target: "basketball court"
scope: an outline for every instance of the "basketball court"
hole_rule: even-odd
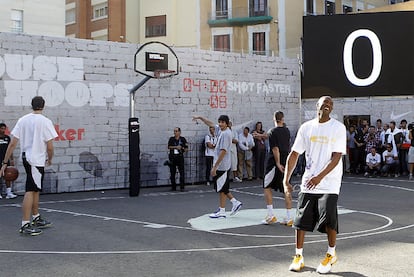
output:
[[[327,247],[326,236],[318,233],[308,233],[304,250],[305,267],[301,274],[287,271],[294,252],[294,229],[277,224],[268,226],[259,224],[266,215],[260,181],[232,183],[232,193],[243,202],[243,208],[238,214],[222,219],[210,219],[207,215],[216,209],[218,197],[211,187],[200,185],[187,186],[185,192],[170,192],[169,187],[143,188],[139,197],[129,197],[128,190],[117,190],[41,195],[41,213],[54,223],[53,228],[45,229],[42,235],[34,237],[21,236],[18,232],[20,221],[22,196],[12,200],[0,199],[2,215],[0,238],[0,262],[2,276],[318,276],[315,270]],[[339,202],[340,233],[338,237],[337,250],[339,259],[329,276],[411,276],[410,267],[407,263],[407,258],[414,254],[414,232],[413,205],[414,182],[402,178],[366,178],[346,175],[344,179]],[[274,193],[276,215],[282,216],[284,203],[280,193]]]

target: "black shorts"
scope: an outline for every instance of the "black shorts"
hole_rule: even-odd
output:
[[[309,231],[313,232],[315,228],[322,233],[326,233],[326,229],[327,225],[330,229],[336,230],[338,234],[338,217],[337,208],[338,194],[316,194],[304,193],[300,192],[298,196],[298,202],[295,220],[294,221],[293,227],[300,230]]]
[[[275,162],[268,162],[266,169],[265,177],[263,181],[263,188],[271,188],[275,190],[284,193],[284,188],[283,184],[284,172],[281,172],[274,163]],[[288,154],[287,152],[281,152],[280,155],[280,161],[283,166],[285,166]],[[272,154],[272,159],[274,159]]]
[[[23,163],[26,173],[26,188],[25,186],[26,192],[32,191],[35,192],[39,192],[41,191],[44,177],[44,167],[32,167],[24,157],[23,159]],[[36,184],[35,179],[37,180],[38,184]]]
[[[270,167],[272,168],[267,167],[266,170],[265,176],[263,182],[263,188],[270,188],[275,190],[276,191],[284,192],[283,181],[284,174],[275,166]]]
[[[216,171],[216,176],[213,177],[214,187],[217,193],[222,192],[226,194],[229,193],[230,186],[229,183],[229,174],[230,170],[228,171]]]

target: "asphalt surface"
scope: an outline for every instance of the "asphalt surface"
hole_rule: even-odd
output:
[[[260,181],[232,183],[232,191],[235,197],[243,202],[243,209],[236,215],[222,219],[210,219],[206,216],[218,207],[218,196],[211,187],[203,185],[186,186],[186,192],[170,192],[168,187],[148,188],[142,189],[139,197],[128,197],[128,190],[117,190],[41,195],[41,214],[53,222],[53,226],[36,237],[21,236],[17,231],[20,225],[22,196],[12,200],[0,199],[1,222],[0,229],[0,276],[230,276],[317,276],[316,268],[327,249],[326,236],[317,232],[307,234],[304,250],[305,268],[299,273],[289,272],[288,267],[294,254],[294,229],[278,224],[267,226],[259,224],[266,214]],[[414,276],[410,259],[414,254],[414,181],[408,181],[407,177],[391,178],[369,178],[347,175],[344,179],[339,200],[340,220],[337,248],[338,261],[327,276]],[[278,215],[284,213],[282,193],[274,193],[274,206]],[[232,206],[228,202],[227,211]]]

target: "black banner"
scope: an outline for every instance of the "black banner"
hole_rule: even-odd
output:
[[[358,97],[404,95],[413,95],[414,89],[414,12],[385,12],[381,13],[375,13],[317,16],[304,16],[303,21],[303,45],[302,98],[318,98],[323,95],[330,95],[334,97]]]

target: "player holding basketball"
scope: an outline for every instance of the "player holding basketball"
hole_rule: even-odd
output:
[[[242,203],[235,198],[230,191],[229,176],[231,168],[231,156],[232,134],[231,130],[228,128],[229,124],[229,117],[226,115],[221,115],[218,119],[218,125],[216,125],[211,121],[201,116],[194,116],[193,120],[199,119],[209,126],[215,128],[215,133],[219,136],[216,144],[213,162],[213,167],[210,174],[213,176],[214,188],[219,194],[219,209],[215,212],[209,215],[210,218],[226,218],[225,208],[226,200],[227,199],[231,200],[232,206],[230,216],[235,214],[242,208]]]
[[[11,133],[13,137],[11,142],[8,147],[0,171],[2,177],[7,166],[7,162],[16,147],[19,140],[23,163],[27,175],[26,184],[26,190],[22,206],[23,215],[21,228],[19,230],[20,234],[31,235],[37,235],[41,234],[41,228],[45,228],[51,226],[50,222],[39,215],[39,197],[42,186],[45,165],[51,165],[54,152],[53,141],[57,134],[51,120],[42,115],[45,104],[44,98],[36,95],[31,102],[33,112],[24,116],[19,119]]]
[[[333,107],[333,99],[329,96],[322,96],[317,103],[317,118],[304,123],[299,129],[297,136],[287,160],[287,164],[285,170],[285,176],[283,182],[285,189],[285,193],[291,186],[289,181],[297,162],[299,155],[305,152],[306,158],[306,168],[302,179],[301,188],[298,198],[298,202],[296,215],[293,226],[296,230],[296,254],[289,268],[292,271],[299,271],[304,267],[303,248],[306,231],[313,231],[316,227],[319,232],[327,233],[328,241],[328,250],[324,258],[317,268],[317,272],[322,273],[327,273],[331,270],[331,266],[337,261],[337,257],[335,249],[336,245],[336,237],[338,230],[338,223],[337,204],[341,183],[343,171],[342,164],[342,155],[346,155],[346,130],[344,125],[338,121],[330,117]]]
[[[6,161],[4,158],[8,146],[11,140],[9,136],[5,134],[6,129],[7,127],[5,123],[0,123],[0,160],[2,161]],[[6,199],[12,199],[17,197],[12,191],[11,185],[11,181],[8,180],[4,180],[6,185]],[[9,159],[7,161],[9,166],[14,166],[14,161],[13,154],[11,154]],[[0,193],[0,195],[0,200],[2,197]]]

